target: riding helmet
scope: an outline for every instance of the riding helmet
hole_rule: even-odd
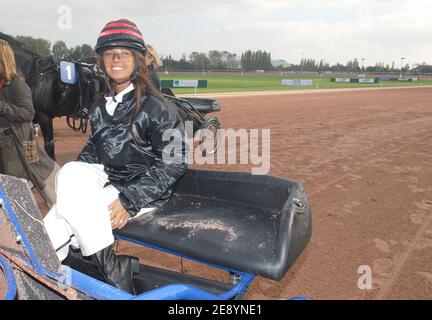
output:
[[[106,24],[99,35],[95,49],[96,53],[101,54],[103,50],[113,47],[124,47],[136,50],[142,53],[146,53],[146,48],[143,37],[141,32],[138,28],[135,23],[127,19],[121,19],[112,21]]]

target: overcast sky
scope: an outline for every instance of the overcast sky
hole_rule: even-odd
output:
[[[324,59],[330,63],[345,62],[354,58],[365,58],[365,65],[373,65],[380,61],[390,64],[394,61],[399,66],[401,57],[406,57],[405,62],[412,64],[424,62],[432,64],[432,1],[428,0],[244,0],[177,0],[148,1],[144,0],[94,0],[46,0],[42,1],[2,0],[0,15],[0,31],[12,35],[28,35],[45,38],[51,41],[62,40],[69,46],[87,43],[94,46],[98,35],[105,23],[113,19],[128,18],[137,23],[146,41],[156,47],[161,54],[170,54],[178,58],[193,51],[226,50],[240,54],[247,49],[271,51],[273,59],[284,59],[292,63],[299,63],[304,51],[304,58]]]

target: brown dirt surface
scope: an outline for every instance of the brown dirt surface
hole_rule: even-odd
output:
[[[218,97],[223,110],[217,114],[225,128],[271,129],[271,167],[270,174],[301,182],[304,186],[310,201],[313,215],[313,235],[308,247],[280,282],[257,278],[248,291],[246,299],[282,299],[302,295],[317,299],[430,299],[432,295],[432,163],[430,153],[432,149],[432,88],[414,88],[407,89],[347,91],[277,95]],[[174,270],[183,270],[200,275],[212,275],[219,280],[226,276],[210,268],[126,243],[119,242],[119,252],[138,255],[142,261]],[[74,159],[86,141],[86,135],[77,133],[66,127],[65,119],[55,119],[56,154],[60,165]],[[358,289],[359,266],[372,267],[372,290]],[[212,169],[250,171],[251,165],[212,165]]]
[[[6,278],[2,270],[0,268],[0,300],[1,300],[5,297],[6,293],[6,287],[7,285]]]

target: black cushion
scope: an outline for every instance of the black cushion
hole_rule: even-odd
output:
[[[217,100],[198,98],[193,98],[190,97],[186,98],[179,98],[181,99],[189,101],[200,113],[204,114],[208,113],[217,112],[221,110],[221,108],[218,101]]]
[[[303,250],[311,237],[311,213],[307,199],[300,184],[283,179],[266,176],[253,176],[247,173],[212,171],[188,170],[184,177],[180,179],[175,187],[175,192],[169,201],[161,208],[132,220],[126,227],[117,232],[118,235],[146,243],[199,260],[276,280],[281,279]]]

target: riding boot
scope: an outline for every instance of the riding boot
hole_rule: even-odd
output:
[[[135,295],[135,289],[133,281],[134,276],[139,273],[139,258],[122,255],[115,255],[111,245],[94,254],[91,257],[94,261],[100,272],[104,277],[107,283]]]

